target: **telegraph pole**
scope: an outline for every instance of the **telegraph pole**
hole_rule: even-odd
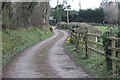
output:
[[[63,3],[64,4],[65,2],[67,9],[67,26],[69,29],[69,13],[67,0],[63,0],[63,2],[59,2],[59,0],[57,0],[57,23],[58,21],[58,12],[59,8],[58,7],[58,3]]]
[[[81,0],[79,0],[79,10],[81,10]]]
[[[59,0],[57,0],[57,15],[56,19],[57,21],[56,22],[58,23],[58,6]]]
[[[69,29],[69,12],[67,8],[67,26]]]
[[[68,7],[68,3],[66,1],[67,11],[67,26],[69,29],[69,14]]]

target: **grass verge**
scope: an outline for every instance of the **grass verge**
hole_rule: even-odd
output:
[[[39,28],[33,27],[32,27],[28,29],[12,30],[3,30],[2,33],[2,54],[3,58],[2,61],[2,65],[3,67],[11,61],[13,57],[19,53],[20,51],[24,51],[22,50],[36,43],[37,42],[45,39],[52,36],[53,34],[53,32],[49,31],[49,27],[45,26],[42,30],[37,29]]]
[[[104,57],[101,56],[101,62],[99,65],[98,62],[97,57],[94,57],[94,56],[90,58],[86,59],[84,59],[84,55],[79,53],[75,51],[75,46],[71,44],[67,44],[65,48],[68,54],[76,64],[77,65],[81,67],[90,75],[95,78],[116,78],[120,79],[120,76],[113,76],[111,73],[111,71],[108,71],[106,68],[105,61]]]

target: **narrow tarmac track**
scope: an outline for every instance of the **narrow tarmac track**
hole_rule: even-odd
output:
[[[64,43],[68,36],[68,33],[66,31],[60,30],[54,30],[55,34],[52,37],[38,43],[26,49],[20,53],[20,54],[16,56],[10,64],[3,69],[3,78],[90,78],[90,76],[83,71],[80,67],[76,66],[73,62],[69,57],[66,53],[65,55],[64,47]]]

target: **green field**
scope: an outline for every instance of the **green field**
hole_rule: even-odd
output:
[[[103,33],[108,31],[108,27],[106,26],[95,26],[93,27],[99,30]]]
[[[16,55],[21,51],[27,47],[31,45],[36,43],[37,42],[45,39],[53,35],[53,32],[49,31],[49,27],[46,27],[46,26],[41,30],[37,29],[39,28],[34,27],[27,29],[11,30],[3,30],[2,33],[2,43],[3,51],[2,49],[3,55],[2,53],[3,58],[2,65],[3,63],[3,67],[11,61],[12,57]]]
[[[106,26],[95,26],[93,27],[99,30],[103,33],[109,31],[110,29],[108,28],[111,28],[113,32],[118,32],[119,30],[118,31],[118,26],[114,26],[110,27]]]

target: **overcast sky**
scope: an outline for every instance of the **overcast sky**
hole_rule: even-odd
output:
[[[71,6],[72,10],[79,10],[80,6],[79,8],[79,1],[81,4],[81,9],[86,9],[90,8],[94,9],[99,7],[99,6],[102,1],[103,0],[68,0],[68,2]],[[51,0],[50,3],[51,7],[55,7],[57,4],[57,0]],[[62,2],[64,0],[59,0],[59,2]]]

